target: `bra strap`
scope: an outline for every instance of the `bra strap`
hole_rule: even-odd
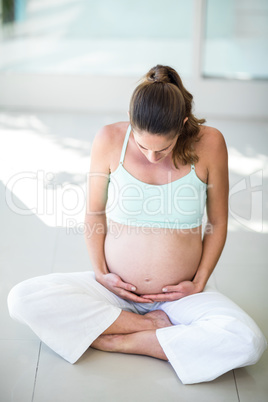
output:
[[[191,170],[194,170],[195,172],[195,165],[193,164],[191,164]]]
[[[120,159],[120,164],[123,164],[125,155],[128,142],[131,131],[131,126],[130,124],[126,133],[122,149]]]

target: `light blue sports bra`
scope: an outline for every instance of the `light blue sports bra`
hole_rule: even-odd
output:
[[[191,169],[188,174],[177,180],[161,185],[156,185],[144,183],[133,176],[124,168],[123,164],[127,146],[132,127],[129,125],[123,145],[119,165],[115,171],[110,174],[108,190],[108,199],[106,207],[107,219],[126,225],[159,228],[189,229],[197,227],[201,225],[205,207],[207,194],[207,185],[198,178],[195,172],[195,166],[191,164]]]

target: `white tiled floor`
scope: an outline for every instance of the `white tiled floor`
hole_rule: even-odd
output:
[[[81,401],[193,401],[268,402],[268,355],[267,351],[256,365],[229,372],[212,382],[187,386],[183,386],[168,363],[147,357],[105,353],[89,349],[76,365],[70,365],[41,343],[30,329],[14,321],[9,317],[6,304],[7,294],[13,285],[27,278],[53,272],[85,271],[91,268],[82,231],[84,205],[76,207],[75,194],[85,197],[85,179],[90,159],[90,145],[95,133],[103,124],[126,119],[126,115],[102,115],[1,111],[0,116],[0,163],[4,163],[0,171],[1,217],[0,261],[1,267],[0,275],[1,325],[0,346],[1,352],[0,375],[1,402]],[[236,188],[237,183],[245,181],[245,190],[235,191],[230,201],[230,222],[227,243],[212,279],[220,291],[230,297],[250,314],[268,337],[268,302],[266,282],[268,278],[267,247],[268,242],[267,183],[267,140],[268,122],[208,120],[208,124],[220,129],[225,134],[230,156],[230,189]],[[257,186],[250,190],[249,178],[257,172]],[[23,210],[40,207],[30,216],[22,216]],[[76,186],[63,193],[62,187],[71,183]],[[254,192],[261,192],[261,199],[255,199]],[[55,177],[46,176],[50,171]],[[37,177],[37,171],[44,175]]]

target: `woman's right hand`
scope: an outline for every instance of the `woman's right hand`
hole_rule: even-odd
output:
[[[103,274],[96,277],[96,280],[106,288],[115,294],[123,299],[128,300],[135,302],[142,303],[150,303],[153,302],[149,299],[141,297],[134,293],[132,292],[135,292],[136,288],[135,286],[128,283],[125,283],[117,274],[111,273],[106,273],[108,274]]]

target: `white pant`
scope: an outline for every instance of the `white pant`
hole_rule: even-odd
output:
[[[266,340],[257,325],[248,315],[229,299],[214,289],[206,287],[203,292],[183,298],[173,302],[151,303],[134,303],[126,301],[112,293],[96,281],[93,272],[77,272],[79,273],[51,274],[30,279],[15,286],[10,292],[8,298],[8,307],[12,317],[28,325],[44,343],[69,362],[74,364],[97,337],[111,325],[118,317],[122,310],[141,314],[158,309],[163,310],[169,317],[173,326],[156,330],[157,338],[167,357],[183,384],[188,384],[209,381],[232,369],[256,363],[259,359],[267,346]]]

